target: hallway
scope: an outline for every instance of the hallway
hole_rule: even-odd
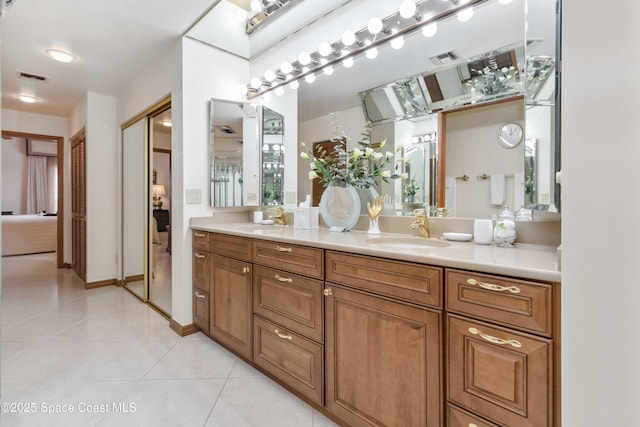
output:
[[[86,291],[72,271],[55,269],[55,253],[2,258],[1,403],[0,426],[135,426],[312,427],[335,426],[332,422],[281,387],[200,333],[182,338],[170,330],[167,320],[122,288],[112,286]]]

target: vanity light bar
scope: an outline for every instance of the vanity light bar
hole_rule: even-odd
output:
[[[368,50],[408,34],[424,26],[441,21],[455,15],[460,12],[491,0],[470,0],[466,2],[454,2],[451,8],[434,15],[427,19],[419,21],[413,16],[407,19],[402,18],[399,11],[382,19],[383,29],[388,29],[387,23],[407,21],[406,26],[395,31],[384,31],[372,36],[367,26],[354,33],[355,39],[353,43],[348,46],[340,39],[330,44],[331,51],[325,56],[321,55],[327,50],[325,45],[322,53],[315,51],[308,54],[311,59],[310,64],[302,65],[299,60],[291,62],[292,68],[291,73],[277,73],[279,81],[270,82],[265,79],[252,79],[253,85],[246,85],[246,98],[251,99],[260,96],[281,85],[295,83],[291,89],[297,89],[297,80],[303,78],[327,67],[338,65],[346,60],[350,60],[351,65],[354,57]],[[420,0],[416,3],[416,7],[429,3],[429,0]],[[370,43],[361,42],[368,37],[373,37]],[[261,81],[261,85],[257,87],[257,80]],[[424,16],[416,10],[416,15]],[[351,41],[349,36],[347,42]],[[342,46],[341,50],[336,48]]]

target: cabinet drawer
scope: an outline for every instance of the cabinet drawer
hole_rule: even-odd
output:
[[[209,233],[204,231],[194,230],[192,232],[192,248],[197,249],[204,251],[209,251]]]
[[[390,296],[412,302],[440,308],[442,304],[442,269],[413,263],[327,251],[326,281],[354,287]]]
[[[324,337],[323,327],[324,323],[323,317],[324,309],[323,282],[316,280],[264,267],[255,266],[253,278],[253,312],[318,342],[322,342]]]
[[[454,270],[446,270],[446,302],[447,310],[470,315],[495,322],[504,324],[547,336],[552,336],[552,287],[548,284],[503,278],[494,276]]]
[[[194,286],[193,291],[193,320],[194,324],[207,334],[209,333],[209,325],[210,301],[209,292]]]
[[[209,254],[203,250],[193,249],[192,270],[192,277],[193,285],[198,287],[204,290],[209,291],[209,285],[210,281],[209,276]]]
[[[447,406],[447,427],[498,427],[498,426],[482,419],[453,405],[449,404]]]
[[[323,404],[324,390],[323,346],[300,336],[294,332],[267,321],[258,316],[254,316],[254,363],[259,366],[297,391],[321,405]]]
[[[216,233],[210,233],[209,242],[209,252],[220,255],[249,262],[252,260],[251,251],[251,239],[243,237],[234,236]]]
[[[470,321],[448,314],[448,352],[447,386],[448,400],[499,424],[511,427],[542,427],[551,425],[553,394],[552,344],[548,340],[479,322]]]
[[[253,256],[254,262],[260,264],[277,268],[287,271],[321,279],[324,278],[324,258],[322,249],[312,248],[308,247],[268,241],[254,240],[253,245]]]

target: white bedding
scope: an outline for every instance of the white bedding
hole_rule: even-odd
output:
[[[57,216],[26,215],[2,215],[2,256],[29,254],[56,251],[57,245]]]

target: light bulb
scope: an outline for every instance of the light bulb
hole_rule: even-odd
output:
[[[342,43],[346,46],[351,46],[356,41],[356,37],[353,31],[348,30],[342,33],[341,39]]]
[[[308,83],[313,83],[315,80],[316,79],[315,74],[312,73],[305,76],[305,81]]]
[[[269,151],[269,146],[268,144],[264,144],[263,147],[263,151]]]
[[[404,39],[402,35],[400,35],[391,40],[391,42],[390,43],[392,48],[397,50],[402,48],[404,45]]]
[[[308,65],[311,61],[311,56],[306,52],[304,51],[300,53],[298,57],[298,62],[302,65]]]
[[[354,64],[354,59],[351,57],[349,57],[342,61],[343,66],[346,68],[351,68]]]
[[[406,19],[412,18],[415,15],[416,11],[416,5],[414,1],[412,0],[405,0],[401,3],[399,11],[401,16]]]
[[[297,90],[299,87],[299,82],[297,80],[290,82],[289,87],[293,90]]]
[[[252,0],[250,3],[251,10],[257,13],[261,12],[262,10],[262,4],[260,0]]]
[[[268,69],[268,70],[265,71],[264,76],[267,81],[272,82],[277,78],[276,73],[273,71]]]
[[[334,70],[333,67],[334,66],[328,65],[330,66],[326,66],[323,70],[324,75],[328,75],[326,76],[332,75]]]
[[[281,71],[285,74],[288,74],[292,72],[293,70],[293,69],[292,65],[288,62],[284,61],[286,62],[282,62],[280,67]]]
[[[374,59],[378,56],[378,52],[377,47],[373,47],[365,51],[365,54],[368,59]]]
[[[436,22],[433,22],[422,27],[422,34],[426,37],[433,37],[436,33],[438,29],[437,24]]]
[[[281,87],[277,87],[274,92],[276,96],[282,96],[284,93],[284,88],[280,86]]]
[[[464,22],[469,21],[472,17],[474,13],[473,8],[470,7],[468,8],[458,12],[457,15],[457,19],[462,22]]]
[[[262,86],[262,82],[260,79],[253,77],[250,81],[250,86],[254,89],[258,89]]]
[[[383,27],[383,23],[381,19],[377,17],[374,17],[369,20],[368,25],[367,27],[369,32],[373,35],[375,35],[382,31]]]
[[[331,46],[328,42],[323,42],[319,45],[319,49],[318,50],[321,56],[325,57],[331,54],[333,50]]]
[[[247,11],[241,8],[239,8],[236,12],[236,19],[239,20],[237,21],[242,23],[244,22],[248,19],[248,15]]]

